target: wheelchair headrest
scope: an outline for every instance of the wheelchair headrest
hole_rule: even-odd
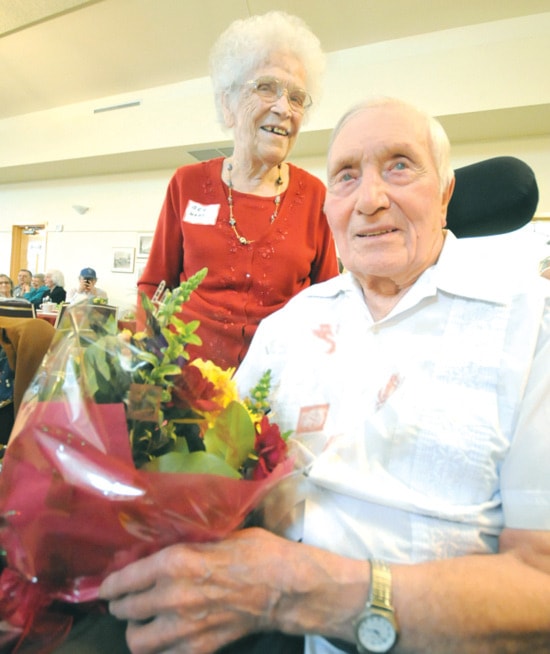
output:
[[[457,237],[471,237],[501,234],[516,230],[528,223],[534,215],[539,197],[537,182],[533,171],[526,163],[514,157],[504,156],[493,158],[459,168],[455,172],[456,182],[454,192],[448,207],[447,226]]]

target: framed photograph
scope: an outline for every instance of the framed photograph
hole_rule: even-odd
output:
[[[147,258],[150,252],[152,242],[153,238],[153,232],[138,234],[137,258]]]
[[[113,249],[112,272],[133,273],[134,269],[135,253],[135,248],[127,247],[117,247]]]

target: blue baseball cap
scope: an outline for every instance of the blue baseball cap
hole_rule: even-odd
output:
[[[80,276],[84,278],[88,278],[97,279],[96,273],[94,269],[90,268],[85,268],[81,270],[80,275]]]

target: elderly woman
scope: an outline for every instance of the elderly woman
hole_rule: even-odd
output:
[[[170,182],[153,241],[148,263],[138,284],[139,289],[151,297],[163,279],[171,289],[203,267],[209,268],[206,279],[183,307],[182,319],[200,321],[198,333],[203,343],[201,347],[189,348],[192,355],[210,359],[224,368],[238,366],[261,319],[282,306],[301,289],[339,274],[335,249],[323,211],[325,188],[318,179],[286,161],[314,101],[318,96],[324,57],[318,40],[299,18],[280,12],[235,21],[219,38],[211,51],[211,72],[218,115],[223,125],[234,132],[234,149],[231,157],[215,159],[179,168]]]
[[[48,270],[45,275],[45,283],[49,290],[48,294],[50,301],[59,304],[66,300],[66,291],[64,288],[64,276],[62,272],[58,270]]]
[[[31,288],[23,297],[33,304],[37,308],[40,306],[43,300],[48,294],[49,290],[45,283],[45,275],[41,273],[35,273],[31,279]]]

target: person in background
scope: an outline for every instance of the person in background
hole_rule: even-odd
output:
[[[107,293],[102,289],[97,286],[97,276],[94,269],[88,267],[82,269],[79,276],[79,284],[78,288],[72,289],[67,295],[67,301],[71,304],[83,301],[92,302],[94,299],[99,298],[103,299],[106,303],[108,299]]]
[[[22,296],[37,308],[39,308],[49,291],[48,287],[45,283],[45,275],[41,273],[35,273],[31,279],[31,289]]]
[[[202,346],[189,348],[190,354],[211,360],[223,368],[237,367],[241,361],[260,320],[282,306],[300,290],[338,274],[338,264],[334,246],[323,210],[326,189],[320,180],[286,161],[292,150],[301,127],[319,96],[324,57],[318,39],[299,18],[277,11],[236,21],[219,37],[211,52],[210,63],[217,113],[222,124],[233,132],[234,146],[232,155],[183,167],[177,170],[170,182],[155,232],[147,265],[138,283],[138,290],[152,298],[161,280],[171,289],[204,267],[209,268],[207,277],[184,305],[181,316],[184,321],[199,320]]]
[[[272,412],[282,430],[293,429],[296,461],[305,474],[294,504],[284,492],[270,502],[277,511],[289,500],[289,511],[278,524],[285,538],[260,528],[245,529],[218,543],[173,545],[109,575],[99,591],[114,615],[126,621],[129,650],[143,654],[181,651],[206,654],[246,634],[277,629],[288,634],[305,634],[305,654],[348,652],[463,654],[550,652],[550,440],[548,436],[550,388],[550,289],[528,262],[510,262],[489,237],[458,239],[446,228],[446,211],[454,186],[447,136],[438,121],[396,99],[376,99],[354,108],[338,123],[329,147],[326,212],[346,274],[306,289],[262,322],[236,376],[241,392],[248,393],[266,369],[272,372]]]
[[[13,290],[14,286],[13,282],[9,276],[5,274],[0,274],[0,298],[9,298],[13,297]]]
[[[64,288],[64,276],[62,272],[58,270],[48,270],[45,275],[45,283],[49,290],[47,294],[49,298],[49,301],[58,304],[65,302],[67,293]]]
[[[13,290],[13,297],[19,298],[23,297],[25,293],[29,292],[31,289],[32,272],[27,269],[20,269],[17,276],[18,283]]]
[[[550,256],[548,256],[543,259],[539,264],[539,273],[542,277],[550,280]]]

